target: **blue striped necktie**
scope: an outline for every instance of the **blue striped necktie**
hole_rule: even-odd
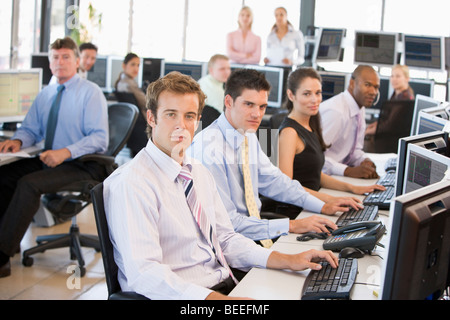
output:
[[[54,137],[56,129],[58,117],[61,101],[62,92],[64,91],[65,87],[64,85],[59,85],[57,89],[58,92],[54,101],[52,105],[49,113],[46,132],[44,149],[47,150],[51,150],[53,146]]]
[[[237,281],[233,275],[232,272],[225,259],[219,243],[214,230],[210,222],[208,216],[204,212],[200,203],[197,197],[193,183],[192,176],[189,167],[183,166],[180,173],[178,177],[181,178],[184,188],[187,202],[196,222],[200,229],[203,235],[215,254],[218,261],[222,266],[227,269],[229,273],[233,280],[237,283]]]

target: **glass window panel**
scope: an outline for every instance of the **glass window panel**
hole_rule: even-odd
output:
[[[212,55],[219,53],[226,54],[226,34],[236,29],[238,13],[242,5],[242,0],[230,0],[226,1],[216,0],[189,0],[188,18],[186,40],[186,59],[197,61],[208,61]]]
[[[181,61],[183,53],[183,36],[185,0],[168,0],[164,1],[154,0],[134,0],[133,15],[133,28],[132,51],[142,57],[164,58],[169,61]]]
[[[2,41],[0,41],[0,70],[9,69],[10,65],[10,57],[11,35],[11,28],[12,6],[12,0],[8,1],[2,1],[2,8],[0,11],[0,29],[2,33]]]
[[[19,23],[19,30],[18,35],[19,39],[18,48],[18,59],[17,68],[22,69],[29,68],[31,63],[31,56],[33,52],[38,50],[37,40],[39,35],[37,34],[36,21],[40,14],[40,7],[41,9],[40,1],[36,2],[35,0],[20,0]],[[34,9],[36,8],[37,14]]]

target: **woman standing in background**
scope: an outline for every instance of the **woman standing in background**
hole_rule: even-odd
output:
[[[261,56],[261,38],[252,32],[253,14],[250,8],[245,6],[239,11],[238,22],[239,28],[235,31],[228,33],[227,38],[227,54],[232,63],[247,64],[259,64]]]
[[[269,65],[284,66],[302,65],[304,63],[305,45],[304,38],[302,32],[293,28],[292,24],[288,21],[287,14],[287,9],[280,7],[275,10],[275,17],[276,21],[267,39],[267,56],[264,60],[265,64]],[[294,55],[297,50],[297,56]]]

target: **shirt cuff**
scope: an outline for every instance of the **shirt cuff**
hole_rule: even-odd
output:
[[[303,208],[308,211],[314,212],[315,213],[321,213],[322,207],[324,206],[325,202],[309,194],[304,202]]]
[[[269,232],[270,239],[276,238],[283,235],[287,235],[289,230],[289,219],[270,219],[272,220],[268,220]]]
[[[332,175],[344,176],[344,172],[347,167],[347,165],[340,163],[336,163],[332,166],[331,171]]]

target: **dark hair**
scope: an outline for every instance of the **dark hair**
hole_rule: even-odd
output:
[[[317,79],[321,84],[322,80],[321,77],[315,69],[309,67],[307,68],[299,68],[289,74],[287,84],[287,88],[295,95],[297,90],[300,86],[303,81],[308,78]],[[318,113],[315,115],[310,117],[310,121],[309,124],[313,132],[317,134],[320,143],[323,151],[324,151],[331,146],[327,146],[323,138],[322,131],[320,113]],[[291,113],[293,109],[293,105],[292,101],[288,98],[284,103],[284,107]]]
[[[198,96],[199,101],[198,118],[201,114],[205,104],[206,97],[197,81],[196,81],[190,76],[182,74],[179,72],[174,71],[153,82],[148,86],[146,94],[146,109],[151,111],[156,121],[159,98],[162,92],[166,91],[177,94],[188,94],[192,93]],[[150,139],[151,136],[151,127],[147,124],[147,134]]]
[[[133,53],[131,53],[131,52],[127,54],[124,59],[123,62],[125,64],[129,63],[132,59],[136,58],[140,58],[139,57],[137,54]]]
[[[247,89],[259,91],[265,91],[270,92],[271,86],[269,82],[266,79],[264,74],[256,70],[252,69],[235,69],[231,74],[225,85],[225,96],[230,95],[234,101],[241,95],[244,89]]]
[[[98,52],[98,47],[91,43],[82,43],[79,47],[79,51],[81,52],[85,50],[96,50],[94,51]]]
[[[73,39],[69,37],[64,37],[66,38],[61,38],[54,41],[50,46],[50,51],[53,50],[58,50],[63,48],[65,49],[69,49],[73,51],[76,58],[79,58],[80,54],[79,55],[79,50],[77,45]]]

